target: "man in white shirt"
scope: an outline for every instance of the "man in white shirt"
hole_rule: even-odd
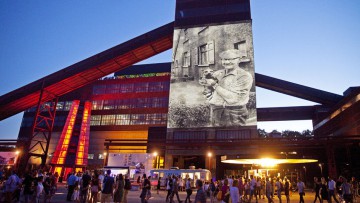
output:
[[[335,195],[336,183],[331,177],[329,177],[328,186],[329,193],[328,191],[329,196],[328,199],[329,203],[333,202],[332,201],[331,197],[333,197],[336,203],[340,203],[339,202],[336,197]]]
[[[298,180],[297,187],[300,198],[300,202],[299,200],[300,203],[304,203],[304,199],[303,196],[305,195],[304,188],[305,190],[305,186],[304,182],[302,182],[298,177]]]

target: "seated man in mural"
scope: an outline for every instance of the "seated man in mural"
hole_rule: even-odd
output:
[[[206,86],[212,87],[213,93],[209,100],[211,111],[211,121],[213,126],[241,126],[246,125],[246,120],[248,117],[248,111],[246,105],[248,103],[250,90],[253,82],[253,78],[250,73],[240,68],[239,65],[241,58],[241,54],[239,50],[231,49],[220,53],[221,63],[224,68],[213,73],[213,79],[206,80]]]

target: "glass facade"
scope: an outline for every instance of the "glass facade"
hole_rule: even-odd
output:
[[[148,82],[128,83],[108,84],[94,85],[93,90],[93,95],[112,94],[124,93],[139,92],[165,92],[169,91],[169,85],[170,85],[169,81],[160,81],[158,82]]]
[[[94,100],[92,103],[92,110],[104,110],[119,109],[123,109],[144,108],[167,108],[168,104],[168,97],[152,97],[148,98],[137,98],[127,99],[107,100]]]
[[[167,121],[167,113],[155,113],[153,114],[122,114],[100,115],[92,115],[90,125],[93,126],[102,126],[121,125],[152,125],[156,124],[165,125]]]

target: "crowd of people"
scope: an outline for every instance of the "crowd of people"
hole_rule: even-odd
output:
[[[237,203],[242,202],[247,203],[256,202],[260,199],[267,199],[268,203],[273,203],[274,201],[290,203],[290,199],[295,192],[299,195],[300,203],[304,203],[305,189],[305,183],[298,178],[296,182],[292,182],[286,176],[282,179],[279,177],[260,177],[250,176],[250,178],[245,178],[241,176],[231,176],[215,181],[203,181],[199,179],[193,180],[188,177],[183,179],[181,176],[168,176],[163,185],[160,177],[154,180],[153,183],[157,181],[156,185],[151,185],[151,177],[145,174],[132,184],[128,175],[119,174],[114,176],[110,170],[104,171],[95,171],[91,171],[69,173],[66,179],[67,194],[65,201],[73,201],[81,203],[90,202],[109,202],[128,203],[127,197],[130,190],[137,189],[132,188],[134,184],[139,186],[139,202],[146,203],[152,198],[152,189],[157,190],[157,195],[162,187],[166,190],[166,195],[165,202],[173,203],[176,201],[180,203],[185,202],[205,203],[207,199],[212,203]],[[45,172],[41,170],[34,170],[27,173],[20,178],[14,170],[2,183],[1,191],[0,202],[19,202],[20,198],[26,203],[50,202],[58,187],[57,183],[62,181],[57,173]],[[341,176],[335,180],[332,178],[314,177],[313,188],[309,187],[307,191],[313,190],[314,194],[314,203],[318,201],[322,203],[325,201],[332,203],[332,201],[350,203],[355,202],[358,195],[359,184],[353,176],[350,181]],[[186,191],[186,198],[182,201],[179,195],[179,191]],[[194,185],[197,190],[192,190]]]

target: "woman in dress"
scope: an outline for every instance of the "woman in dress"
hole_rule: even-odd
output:
[[[322,177],[321,180],[321,187],[320,187],[321,201],[320,199],[321,203],[323,203],[323,200],[328,200],[328,194],[327,187],[327,183],[324,177]]]
[[[93,175],[90,185],[91,183],[91,191],[90,202],[92,203],[96,203],[97,201],[98,192],[100,191],[99,178],[99,176],[97,172],[95,170],[94,177]]]
[[[114,197],[114,202],[122,203],[123,202],[124,192],[125,181],[123,176],[124,175],[120,174],[117,182],[116,185]]]

